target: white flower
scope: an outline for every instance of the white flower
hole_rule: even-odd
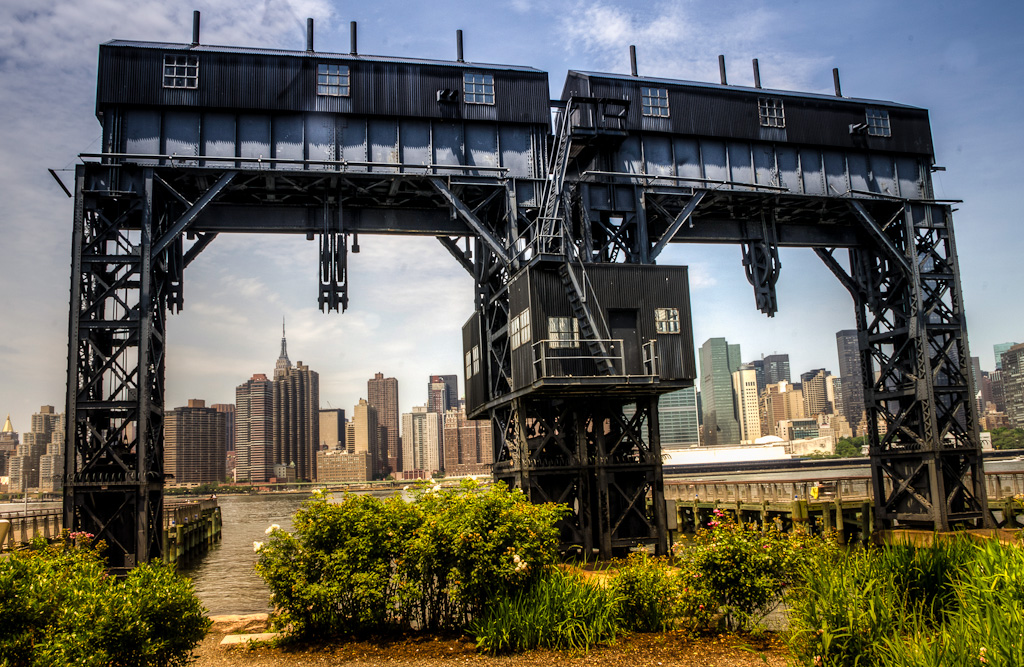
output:
[[[407,491],[409,489],[409,485],[404,485],[402,490],[405,491]]]
[[[512,559],[514,563],[518,564],[521,562],[521,558],[518,554],[514,554]]]
[[[265,535],[270,535],[273,531],[278,530],[280,530],[280,526],[277,524],[271,524],[265,531]]]
[[[259,541],[254,541],[253,544],[253,548],[254,552],[259,552],[263,546],[263,542]]]

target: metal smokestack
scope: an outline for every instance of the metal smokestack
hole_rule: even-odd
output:
[[[192,46],[196,46],[199,44],[200,34],[200,13],[198,10],[194,10],[193,15],[193,29]]]
[[[463,47],[463,31],[458,28],[456,38],[457,36],[457,62],[464,62]]]
[[[834,82],[835,94],[838,97],[842,97],[840,82],[839,69],[837,68],[833,68],[833,78]]]
[[[306,33],[306,52],[314,52],[314,18],[307,18]]]
[[[630,45],[630,51],[631,73],[632,77],[637,77],[638,73],[636,51],[635,45]]]
[[[720,74],[721,85],[727,85],[727,81],[725,59],[725,55],[718,55]]]
[[[350,55],[358,55],[357,46],[357,21],[350,21]]]
[[[761,84],[759,70],[759,66],[758,59],[754,58],[752,61],[754,81],[755,88],[761,88]]]

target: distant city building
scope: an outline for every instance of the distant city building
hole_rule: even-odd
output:
[[[741,432],[740,443],[751,443],[762,435],[757,385],[756,370],[747,364],[732,374],[733,382],[733,388]]]
[[[273,406],[273,465],[294,466],[294,473],[298,481],[312,481],[316,479],[316,462],[315,453],[319,448],[319,375],[299,360],[293,368],[287,354],[286,343],[283,330],[280,356],[275,365]]]
[[[800,419],[788,419],[780,421],[778,425],[778,436],[786,441],[818,438],[820,434],[818,419],[811,417]]]
[[[238,482],[266,483],[274,476],[273,437],[273,403],[274,383],[264,374],[254,374],[250,380],[236,388],[236,410],[235,414],[236,434],[236,478]]]
[[[236,444],[234,426],[234,422],[235,404],[224,404],[211,404],[211,408],[226,415],[225,421],[226,425],[226,440],[227,452],[234,452],[236,448]]]
[[[61,490],[63,473],[64,415],[56,412],[53,406],[45,405],[30,418],[31,430],[27,433],[22,434],[21,442],[16,445],[14,455],[8,457],[9,491],[14,492],[37,490],[43,492],[53,492]]]
[[[1003,370],[1002,355],[1003,354],[1019,343],[1013,342],[995,344],[993,347],[994,352],[995,370]]]
[[[377,410],[365,399],[360,398],[358,403],[354,406],[351,424],[352,428],[352,443],[348,451],[355,454],[369,454],[371,458],[371,474],[370,479],[379,479],[384,477],[388,459],[387,454],[386,443],[381,441],[381,431],[379,427]]]
[[[762,434],[781,437],[778,427],[779,422],[785,420],[800,419],[805,417],[803,393],[801,389],[789,382],[784,381],[773,385],[768,385],[762,395],[760,403],[761,404]]]
[[[865,410],[864,393],[864,378],[857,330],[842,330],[836,333],[839,367],[839,373],[841,380],[841,392],[838,398],[840,406],[837,411],[844,415],[855,433],[860,433],[862,428],[867,425],[862,425],[862,416]]]
[[[765,356],[762,360],[763,364],[764,380],[764,386],[772,384],[777,384],[782,381],[791,382],[790,360],[788,354],[774,354]]]
[[[319,409],[319,425],[320,445],[319,450],[346,450],[346,422],[344,409]],[[319,473],[318,467],[318,481],[324,481]]]
[[[981,416],[984,411],[984,402],[982,390],[983,381],[982,380],[982,373],[980,357],[970,357],[973,384],[975,395],[976,415]]]
[[[706,445],[738,444],[741,438],[740,425],[738,421],[731,374],[740,368],[740,346],[737,344],[729,345],[725,338],[710,338],[700,347],[700,364],[703,419]]]
[[[317,451],[317,460],[318,482],[361,482],[373,479],[372,462],[372,456],[367,452],[358,454],[349,452],[343,449]]]
[[[444,459],[441,450],[443,434],[442,414],[428,412],[427,406],[414,406],[411,413],[403,413],[402,418],[403,455],[404,457],[402,472],[423,471],[429,475],[440,470]]]
[[[989,377],[990,381],[991,399],[997,412],[1005,412],[1006,408],[1004,387],[1003,378],[1003,373],[1000,369],[991,373]]]
[[[693,447],[700,444],[699,431],[699,414],[695,386],[661,395],[658,402],[659,427],[662,450]]]
[[[0,433],[0,476],[8,477],[8,460],[16,454],[17,446],[20,443],[18,433],[14,430],[9,413]]]
[[[227,424],[229,413],[219,411],[212,407],[206,407],[204,400],[190,399],[187,406],[175,408],[166,413],[164,431],[164,473],[171,477],[170,483],[179,485],[223,482],[226,478],[225,461],[227,442]]]
[[[833,407],[829,399],[830,391],[830,373],[825,369],[814,369],[814,370],[801,374],[801,384],[805,406],[804,410],[807,417],[812,417],[822,414],[829,414],[833,413]]]
[[[382,447],[386,453],[382,464],[377,464],[380,468],[379,473],[381,477],[392,472],[401,470],[402,462],[402,445],[400,437],[399,398],[399,386],[396,378],[385,378],[382,373],[378,372],[368,381],[367,390],[367,396],[368,404],[376,410],[378,424],[382,438]]]
[[[493,442],[491,421],[489,419],[477,420],[467,419],[464,409],[453,408],[445,412],[443,418],[443,470],[447,476],[482,475],[489,474],[493,461]]]
[[[1003,395],[1006,407],[1005,411],[1011,426],[1015,428],[1024,428],[1024,344],[1019,344],[1011,347],[1001,354],[1002,366]]]
[[[433,412],[445,413],[449,410],[457,408],[459,399],[457,380],[457,375],[431,375],[428,384],[428,411]],[[443,389],[437,386],[438,383],[443,383]]]

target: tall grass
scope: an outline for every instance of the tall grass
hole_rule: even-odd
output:
[[[490,654],[517,652],[540,647],[562,649],[578,652],[584,651],[598,644],[609,643],[615,639],[618,625],[615,596],[609,589],[584,582],[580,576],[566,573],[556,568],[551,568],[530,587],[517,594],[497,598],[482,618],[471,622],[470,631],[476,638],[478,649]]]

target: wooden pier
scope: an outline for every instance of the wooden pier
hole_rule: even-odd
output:
[[[163,548],[165,563],[182,563],[205,553],[210,546],[220,540],[222,527],[221,511],[216,498],[202,500],[172,501],[164,504]],[[0,551],[12,551],[27,547],[37,536],[50,541],[58,539],[61,533],[63,512],[59,507],[0,513]]]

